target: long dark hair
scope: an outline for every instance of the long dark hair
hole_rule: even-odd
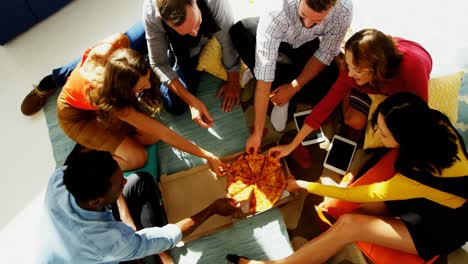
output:
[[[403,170],[416,170],[420,172],[428,173],[432,174],[436,173],[440,174],[443,169],[451,166],[458,159],[457,154],[457,135],[448,118],[440,112],[432,109],[419,97],[411,93],[399,93],[388,97],[378,106],[372,117],[372,125],[376,126],[378,114],[382,114],[386,125],[400,146],[399,149],[399,155],[395,164],[395,169],[400,172]]]

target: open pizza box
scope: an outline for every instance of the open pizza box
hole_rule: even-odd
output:
[[[205,208],[218,198],[227,197],[227,177],[218,177],[212,172],[207,164],[204,164],[193,168],[170,175],[161,175],[160,180],[160,190],[161,190],[169,223],[174,223],[191,216],[197,213]],[[225,217],[217,215],[213,215],[188,236],[184,237],[183,241],[187,242],[215,232],[221,230],[229,228],[235,221],[241,220],[230,217]],[[279,199],[273,207],[277,207],[284,204],[293,199],[293,195],[284,190]],[[221,158],[225,162],[230,163],[234,161],[241,155],[246,153],[238,153]],[[280,159],[286,178],[290,175],[286,162]],[[244,203],[242,207],[244,212],[248,211],[248,203]],[[252,213],[246,213],[245,217],[253,215]]]

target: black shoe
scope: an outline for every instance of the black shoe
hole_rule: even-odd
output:
[[[25,115],[29,116],[34,114],[40,110],[44,106],[46,102],[48,97],[54,92],[57,87],[57,85],[53,79],[51,75],[47,75],[49,76],[44,77],[37,86],[34,86],[34,88],[23,100],[21,107],[21,112]]]
[[[242,256],[240,256],[236,254],[229,254],[227,255],[226,256],[227,264],[238,264],[240,259],[243,258],[249,260],[249,258]]]

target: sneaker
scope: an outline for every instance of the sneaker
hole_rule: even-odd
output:
[[[37,86],[33,85],[34,89],[23,99],[21,106],[21,111],[24,115],[28,116],[32,115],[36,113],[44,106],[46,102],[48,97],[52,94],[57,87],[56,83],[52,80],[52,75],[47,75],[49,76],[44,77]]]
[[[273,127],[277,132],[281,132],[285,130],[288,117],[288,112],[289,102],[281,106],[274,106],[271,113],[271,122],[273,126]]]

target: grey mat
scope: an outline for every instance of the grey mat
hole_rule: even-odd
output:
[[[285,225],[278,209],[275,208],[235,223],[231,228],[221,231],[212,234],[187,243],[182,247],[177,247],[171,250],[175,263],[186,264],[193,263],[205,264],[226,263],[225,256],[230,253],[245,256],[251,259],[264,260],[271,260],[283,258],[292,254],[293,250],[290,244]]]
[[[75,142],[66,136],[58,124],[56,112],[57,98],[60,93],[61,89],[57,89],[48,99],[44,107],[44,113],[48,130],[49,136],[52,146],[54,158],[56,162],[56,167],[61,166],[65,162],[66,158],[71,151],[75,145]]]
[[[189,111],[179,116],[172,115],[162,109],[159,117],[160,121],[173,130],[191,141],[197,145],[211,152],[219,157],[226,156],[241,151],[245,150],[245,143],[249,135],[245,117],[241,108],[237,106],[229,113],[222,112],[221,107],[222,100],[215,97],[217,92],[224,82],[221,80],[208,74],[202,74],[197,96],[206,106],[215,121],[213,126],[209,129],[199,127],[196,123],[191,120],[191,116]],[[205,160],[191,155],[174,148],[160,141],[158,155],[160,163],[160,173],[168,175],[183,170],[205,163]]]

